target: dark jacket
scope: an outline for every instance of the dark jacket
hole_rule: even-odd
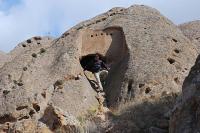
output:
[[[94,73],[96,73],[102,70],[107,69],[108,71],[108,68],[105,63],[101,60],[94,60],[96,59],[92,60],[89,62],[88,63],[85,67],[84,70],[86,70],[90,71]]]

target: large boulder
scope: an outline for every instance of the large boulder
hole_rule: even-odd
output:
[[[171,108],[175,99],[180,91],[183,81],[194,62],[197,55],[197,51],[194,44],[182,34],[179,28],[170,21],[164,17],[156,9],[141,5],[135,5],[128,8],[114,8],[109,11],[89,20],[83,22],[73,27],[66,32],[59,38],[50,41],[39,47],[34,45],[27,49],[23,44],[10,53],[12,60],[4,65],[0,70],[0,124],[4,125],[7,123],[11,123],[15,125],[23,125],[24,121],[32,121],[34,129],[38,129],[37,125],[44,125],[54,132],[61,128],[68,128],[66,123],[62,125],[60,120],[55,110],[58,108],[69,115],[64,115],[65,119],[76,118],[80,118],[98,107],[98,102],[95,97],[96,93],[92,87],[92,83],[88,81],[86,74],[84,74],[80,62],[84,57],[99,52],[110,66],[110,71],[105,81],[104,88],[106,96],[107,106],[113,111],[110,115],[114,123],[109,127],[109,131],[114,132],[127,132],[161,131],[166,132],[168,129],[168,121],[165,115]],[[75,130],[79,127],[79,122],[75,122],[69,127]],[[32,43],[32,39],[28,39],[26,43]],[[60,123],[54,125],[54,121]],[[35,39],[36,43],[41,40]]]

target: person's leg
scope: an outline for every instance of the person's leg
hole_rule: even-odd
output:
[[[104,91],[103,90],[103,89],[100,79],[99,74],[100,76],[100,72],[96,72],[98,73],[94,73],[94,75],[95,77],[100,90]]]
[[[102,84],[105,85],[105,81],[107,76],[108,76],[108,71],[107,70],[104,70],[100,71],[100,79]]]

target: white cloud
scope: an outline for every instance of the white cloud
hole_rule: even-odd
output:
[[[12,49],[20,42],[30,37],[37,35],[47,35],[48,32],[54,32],[55,30],[59,33],[66,31],[69,27],[82,20],[86,18],[96,14],[96,12],[102,10],[102,5],[99,9],[94,6],[88,6],[89,2],[93,4],[91,5],[100,4],[103,2],[95,2],[92,0],[88,0],[88,2],[81,1],[77,0],[75,2],[63,0],[57,0],[59,1],[51,0],[22,0],[20,4],[12,7],[9,11],[4,12],[0,10],[0,37],[1,35],[0,42],[0,49],[4,51],[8,51]],[[94,13],[90,12],[94,10]],[[87,15],[91,13],[93,15]]]
[[[14,48],[18,43],[30,37],[37,35],[46,35],[50,31],[53,35],[57,33],[61,34],[62,33],[72,26],[81,21],[95,16],[116,6],[123,6],[127,7],[131,5],[136,3],[149,5],[154,7],[161,11],[164,14],[175,22],[178,23],[191,20],[196,19],[200,16],[198,13],[200,12],[198,0],[175,0],[177,1],[171,0],[166,1],[156,0],[84,0],[86,1],[78,0],[21,0],[20,4],[13,6],[7,11],[0,11],[0,50],[7,51],[7,52]],[[0,0],[0,3],[4,0]]]

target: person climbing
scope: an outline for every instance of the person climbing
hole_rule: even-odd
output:
[[[84,71],[86,70],[91,71],[94,75],[97,82],[98,88],[99,86],[99,91],[103,91],[102,82],[101,84],[100,75],[101,72],[105,72],[107,74],[109,70],[110,69],[102,59],[100,59],[100,54],[96,53],[94,56],[94,58],[93,58],[88,62],[87,63],[84,67]]]

